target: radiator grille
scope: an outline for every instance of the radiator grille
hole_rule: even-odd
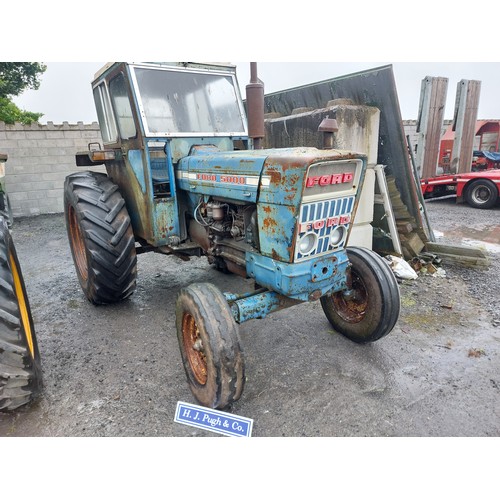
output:
[[[299,217],[299,227],[296,245],[295,261],[303,260],[320,255],[338,248],[342,248],[345,244],[345,237],[338,247],[334,248],[330,243],[332,234],[339,226],[344,226],[346,235],[348,234],[350,223],[350,218],[354,205],[355,196],[348,196],[348,197],[326,200],[302,204]],[[313,250],[301,255],[299,243],[302,238],[309,233],[316,234],[314,238],[317,242],[314,246]]]

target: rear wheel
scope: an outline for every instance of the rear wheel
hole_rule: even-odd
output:
[[[71,250],[79,282],[88,300],[95,304],[104,304],[118,302],[132,294],[136,287],[137,262],[134,237],[130,219],[123,199],[116,185],[104,174],[92,172],[84,172],[71,175],[66,178],[64,190],[64,205],[67,231]]]
[[[476,208],[488,209],[493,207],[497,201],[499,194],[496,185],[488,179],[479,179],[474,181],[468,186],[465,194],[465,198],[468,204],[473,207]]]
[[[222,293],[214,285],[206,283],[188,285],[179,292],[176,305],[176,322],[178,339],[183,363],[192,393],[201,405],[212,408],[224,409],[241,397],[245,381],[243,353],[240,346],[237,326],[232,316],[230,308]]]
[[[13,410],[33,400],[40,393],[42,382],[40,356],[29,303],[21,270],[12,238],[9,232],[7,224],[3,217],[0,217],[0,411]]]
[[[388,264],[376,253],[365,248],[351,247],[346,250],[350,262],[351,286],[349,290],[321,297],[321,302],[324,312],[334,329],[354,342],[361,343],[373,342],[383,337],[392,331],[399,317],[400,309],[400,297],[398,283]]]

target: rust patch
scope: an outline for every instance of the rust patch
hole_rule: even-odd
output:
[[[263,206],[262,208],[264,212],[270,214],[272,212],[272,208],[269,206]]]
[[[277,226],[277,224],[276,220],[270,217],[266,217],[263,221],[263,225],[265,229],[269,230]]]
[[[274,247],[271,252],[272,258],[275,260],[280,260],[280,257],[279,254],[275,251]]]
[[[267,172],[271,179],[270,178],[270,183],[273,184],[277,185],[280,184],[282,179],[280,171],[270,170]]]

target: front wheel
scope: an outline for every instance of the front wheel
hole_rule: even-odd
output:
[[[190,285],[180,290],[176,304],[176,326],[181,355],[191,392],[201,405],[212,408],[224,409],[241,397],[245,381],[243,353],[240,346],[237,326],[232,316],[230,308],[222,293],[214,285],[207,283]]]
[[[474,208],[488,209],[493,207],[498,199],[499,194],[495,183],[487,179],[479,179],[472,182],[468,187],[466,191],[465,196],[467,203]]]
[[[377,341],[392,331],[399,317],[400,309],[400,300],[399,287],[396,279],[388,264],[376,252],[360,247],[349,247],[347,253],[350,263],[351,286],[349,290],[323,296],[321,302],[324,312],[334,329],[354,342],[362,344]]]
[[[21,270],[11,235],[6,221],[0,216],[0,411],[6,411],[13,410],[32,401],[39,394],[42,384],[42,377],[40,357],[33,320]]]

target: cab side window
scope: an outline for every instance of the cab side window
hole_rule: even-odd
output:
[[[123,75],[121,73],[109,82],[109,87],[111,99],[116,118],[121,139],[130,139],[136,137],[136,128],[134,122],[133,116],[125,80]]]
[[[118,138],[116,123],[112,111],[108,92],[104,82],[94,88],[93,93],[99,124],[100,126],[103,143],[116,143]]]

